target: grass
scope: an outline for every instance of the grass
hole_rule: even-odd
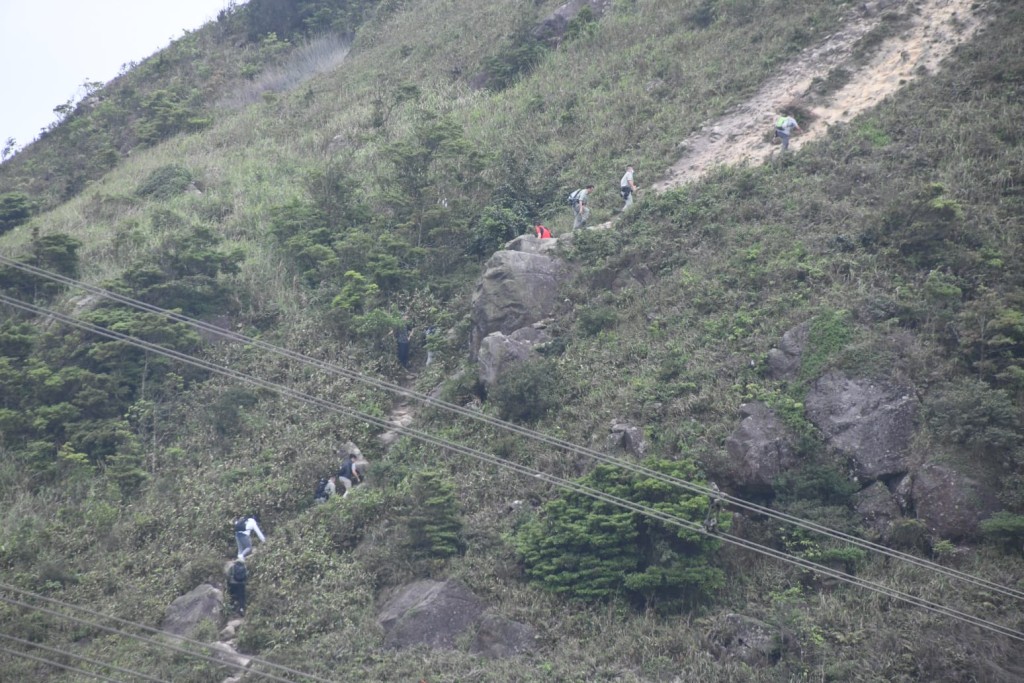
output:
[[[260,507],[270,539],[253,560],[252,609],[240,642],[267,657],[329,677],[340,670],[323,652],[338,652],[347,670],[366,680],[754,680],[933,680],[943,675],[1009,682],[1020,659],[1003,642],[853,588],[791,590],[805,578],[791,569],[729,550],[719,560],[735,579],[705,612],[659,620],[617,604],[567,605],[525,583],[507,539],[520,522],[506,507],[512,498],[539,503],[553,494],[546,486],[406,440],[385,456],[368,425],[268,397],[241,412],[237,434],[218,436],[209,408],[226,386],[217,380],[168,398],[158,407],[162,427],[147,454],[152,482],[137,499],[122,502],[100,477],[30,493],[34,483],[10,468],[3,470],[0,561],[10,581],[99,610],[157,625],[166,604],[201,580],[219,580],[214,568],[231,550],[228,520],[241,508]],[[568,256],[579,272],[565,290],[567,316],[557,322],[566,350],[555,358],[567,400],[538,427],[575,443],[602,445],[613,418],[642,425],[658,453],[695,455],[713,474],[749,383],[787,397],[791,387],[761,377],[759,361],[787,329],[806,320],[825,321],[813,365],[905,381],[927,393],[943,376],[974,371],[928,313],[924,283],[935,269],[957,274],[964,295],[941,312],[959,334],[969,331],[965,309],[989,287],[1006,307],[1020,307],[1020,103],[1006,86],[1021,72],[1020,12],[1008,11],[982,44],[966,47],[945,75],[922,81],[822,142],[805,147],[783,168],[723,169],[700,183],[643,201],[615,232],[581,238]],[[488,157],[484,175],[501,179],[506,157],[521,160],[540,216],[568,221],[559,190],[587,176],[601,181],[609,207],[624,162],[634,162],[642,183],[673,159],[675,141],[749,93],[794,47],[792,26],[811,26],[808,40],[833,28],[841,10],[833,3],[763,4],[752,21],[749,2],[720,2],[717,22],[700,31],[673,2],[616,3],[595,34],[551,50],[529,77],[499,93],[470,90],[464,77],[515,28],[517,21],[543,15],[531,2],[481,3],[453,14],[451,2],[413,2],[357,38],[341,69],[315,74],[297,89],[220,114],[211,129],[138,151],[78,197],[33,221],[43,233],[67,232],[83,240],[83,277],[98,282],[115,276],[167,236],[152,226],[159,211],[177,212],[185,222],[211,225],[248,254],[233,287],[245,304],[239,324],[275,319],[264,337],[385,379],[393,366],[390,347],[343,340],[292,273],[268,234],[270,209],[305,194],[304,175],[339,157],[352,168],[368,201],[378,210],[387,184],[381,149],[408,134],[423,111],[449,114]],[[497,613],[532,624],[541,635],[535,653],[484,665],[466,652],[382,652],[374,599],[399,581],[432,573],[463,578]],[[459,492],[470,550],[438,570],[411,563],[398,546],[407,478],[426,463],[446,465]],[[317,474],[331,468],[338,438],[354,437],[378,468],[363,543],[354,551],[337,552],[308,501]],[[900,252],[901,229],[885,226],[933,182],[963,208],[957,231],[974,239],[923,255]],[[207,680],[171,658],[4,609],[4,622],[62,645],[177,680]],[[475,424],[421,411],[416,426],[572,477],[588,465]],[[758,670],[714,657],[706,634],[731,610],[766,621],[780,638],[779,662]],[[387,415],[395,398],[303,372],[250,351],[225,346],[209,348],[210,357]],[[868,561],[862,576],[950,601],[955,608],[1004,617],[1014,606],[946,585],[919,571]],[[158,202],[134,195],[141,178],[168,164],[184,164],[206,189]],[[386,131],[368,128],[374,95],[411,82],[422,88],[421,101],[396,105]],[[1013,560],[979,548],[969,569],[1009,584],[1016,578]],[[118,511],[109,531],[92,526],[81,511],[108,505]],[[439,303],[456,322],[467,312],[471,281],[458,297]],[[622,273],[651,274],[614,293],[596,285]],[[437,361],[453,373],[465,364],[459,339]],[[26,245],[31,225],[0,237],[5,254]],[[0,664],[36,681],[51,674],[8,658]],[[776,530],[752,521],[743,533],[772,540]],[[56,561],[75,578],[61,586],[49,569]],[[353,582],[374,590],[350,596]]]

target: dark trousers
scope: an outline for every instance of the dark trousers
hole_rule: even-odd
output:
[[[228,592],[232,602],[240,613],[244,613],[246,605],[246,584],[244,583],[228,582]]]

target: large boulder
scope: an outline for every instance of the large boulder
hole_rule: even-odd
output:
[[[942,539],[955,540],[969,539],[977,535],[979,523],[999,509],[999,504],[991,490],[974,480],[951,468],[933,463],[929,463],[917,470],[909,478],[909,502],[917,516],[928,528],[933,535]]]
[[[473,295],[471,319],[472,323],[470,344],[471,356],[475,360],[482,340],[492,332],[501,332],[506,335],[551,316],[559,300],[558,295],[559,286],[565,276],[565,267],[561,260],[540,254],[503,250],[495,253],[485,265],[485,271]]]
[[[537,635],[532,627],[485,612],[485,607],[482,601],[458,580],[439,581],[421,580],[398,589],[384,605],[377,619],[385,633],[384,647],[399,650],[424,645],[437,649],[453,649],[462,636],[472,636],[470,652],[493,658],[507,657],[531,650],[535,645]]]
[[[865,527],[873,532],[879,539],[888,540],[894,522],[901,517],[900,507],[887,487],[884,483],[877,481],[852,496],[853,507],[860,517]]]
[[[848,458],[855,476],[863,482],[892,477],[906,473],[909,468],[908,458],[911,439],[915,431],[918,402],[907,390],[867,380],[853,380],[838,372],[831,372],[819,379],[812,388],[805,401],[807,417],[824,435],[830,445]]]
[[[600,18],[611,5],[611,0],[571,0],[558,7],[554,12],[543,19],[534,29],[533,33],[534,37],[555,47],[564,35],[571,20],[575,18],[585,8],[589,8],[595,18]]]
[[[753,667],[772,665],[778,658],[778,640],[776,630],[765,622],[743,615],[731,613],[718,618],[707,639],[711,650],[718,659],[738,661]]]
[[[558,250],[558,238],[552,238],[542,239],[532,235],[526,234],[517,237],[505,244],[506,250],[537,254],[550,254]]]
[[[777,348],[769,350],[767,360],[770,376],[775,379],[792,379],[799,374],[803,353],[808,343],[810,324],[805,322],[791,329],[784,333]]]
[[[743,493],[763,495],[773,493],[773,481],[784,471],[796,464],[797,458],[790,435],[784,424],[764,403],[754,401],[740,406],[740,413],[743,418],[738,428],[726,440],[726,448],[730,459],[725,472],[718,473],[725,485]]]
[[[202,584],[190,592],[174,600],[168,607],[161,625],[161,629],[166,632],[177,636],[189,636],[202,621],[207,620],[219,625],[224,600],[222,591],[209,584]]]
[[[545,331],[542,322],[532,326],[519,329],[508,335],[498,332],[491,333],[482,340],[478,353],[478,369],[480,382],[489,390],[498,383],[500,376],[510,367],[528,359],[533,348],[550,340],[550,335]]]
[[[421,580],[404,587],[386,603],[377,619],[385,633],[384,646],[393,649],[404,649],[420,645],[425,645],[434,648],[454,648],[457,638],[475,625],[483,614],[485,607],[481,600],[463,584],[456,580],[443,581]]]
[[[644,437],[642,428],[620,421],[614,421],[610,427],[609,434],[607,439],[608,445],[614,448],[620,448],[637,457],[641,458],[645,456],[647,449],[647,444]]]
[[[492,658],[503,658],[531,651],[536,647],[537,633],[533,627],[494,615],[484,614],[477,625],[475,638],[470,648],[470,652]]]

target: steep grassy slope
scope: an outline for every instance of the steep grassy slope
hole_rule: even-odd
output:
[[[338,680],[795,680],[1018,680],[1022,662],[1008,642],[853,589],[821,588],[794,570],[725,549],[714,560],[732,580],[697,611],[666,614],[622,602],[568,603],[528,583],[511,539],[527,516],[508,511],[513,498],[542,503],[558,492],[406,438],[385,454],[370,425],[145,358],[108,370],[126,397],[109,452],[71,440],[45,444],[8,434],[31,428],[4,416],[0,559],[5,581],[124,618],[157,624],[167,603],[204,580],[217,580],[232,545],[228,521],[242,509],[260,509],[270,541],[252,560],[251,609],[240,635],[241,649]],[[399,314],[452,331],[429,369],[417,358],[416,386],[464,403],[475,398],[472,383],[462,379],[470,286],[489,251],[536,219],[568,227],[562,192],[589,178],[600,184],[596,213],[610,215],[620,168],[631,160],[642,173],[674,162],[676,140],[755,90],[777,64],[838,23],[846,9],[831,2],[616,2],[600,22],[584,22],[555,50],[540,47],[511,86],[479,91],[469,81],[523,66],[514,41],[557,3],[489,2],[471,6],[427,0],[401,4],[360,33],[342,67],[240,110],[225,107],[204,132],[178,136],[134,154],[77,197],[0,238],[4,253],[21,253],[37,233],[80,239],[80,274],[90,282],[113,281],[131,293],[173,303],[283,345],[378,376],[399,377],[388,332]],[[558,342],[542,368],[557,379],[537,428],[581,444],[601,442],[613,417],[641,423],[659,456],[694,459],[709,473],[719,468],[739,404],[755,396],[776,407],[805,438],[805,476],[826,486],[796,485],[777,505],[838,527],[858,531],[829,461],[798,406],[805,384],[784,385],[763,376],[763,357],[786,329],[808,319],[836,328],[806,373],[837,367],[868,377],[896,377],[916,389],[936,416],[942,402],[1010,412],[1008,444],[1019,445],[1022,278],[1020,263],[1024,15],[1009,3],[991,3],[997,20],[939,76],[921,81],[777,167],[729,170],[644,202],[611,231],[578,234],[568,257],[579,269],[555,326]],[[423,576],[459,576],[501,614],[532,624],[541,634],[535,653],[514,660],[483,663],[465,652],[393,653],[381,650],[374,603],[389,587]],[[180,681],[219,680],[209,666],[4,604],[0,616],[7,632]],[[926,417],[914,457],[941,456],[1001,481],[1006,508],[1022,513],[1019,452],[957,437],[969,427]],[[202,346],[205,356],[384,417],[396,398],[225,343]],[[447,560],[419,556],[409,547],[419,471],[439,469],[458,494],[465,552]],[[418,428],[563,475],[581,475],[589,465],[464,420],[421,410]],[[40,336],[4,327],[4,401],[11,401],[20,364],[41,373],[78,353],[95,361],[98,347],[61,341],[57,327],[30,320]],[[1019,607],[979,591],[955,590],[923,572],[869,560],[857,567],[863,577],[931,591],[959,609],[1019,624]],[[715,657],[711,632],[728,611],[758,617],[776,633],[775,664],[758,669]],[[310,507],[311,482],[333,463],[332,449],[351,437],[374,462],[372,485],[336,505]],[[1021,580],[1019,559],[981,545],[960,557],[962,567],[1008,585]],[[2,670],[28,680],[79,680],[3,654]],[[786,548],[796,547],[783,529],[745,519],[744,534]],[[157,286],[138,273],[142,265],[160,270]],[[66,294],[52,300],[71,311]]]

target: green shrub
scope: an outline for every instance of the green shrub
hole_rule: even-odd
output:
[[[420,471],[414,475],[411,484],[411,507],[405,519],[409,534],[409,548],[415,555],[437,559],[444,559],[460,553],[464,547],[461,537],[462,524],[459,518],[458,503],[453,484],[445,473],[437,471]]]
[[[32,203],[29,197],[22,193],[7,193],[0,196],[0,235],[24,223],[31,217]]]
[[[553,360],[544,360],[523,362],[508,369],[500,378],[497,384],[488,394],[488,400],[495,405],[502,419],[523,423],[534,422],[541,419],[561,402],[561,390],[558,367]]]
[[[1005,549],[1019,552],[1024,550],[1024,515],[1013,514],[1005,511],[995,513],[991,518],[982,521],[979,525],[983,535],[987,540],[1000,545]]]
[[[146,197],[156,199],[168,199],[184,192],[193,181],[193,175],[187,168],[174,164],[169,164],[158,168],[152,171],[136,189],[136,194],[141,197]]]
[[[617,322],[618,316],[616,309],[606,306],[598,306],[596,307],[588,307],[582,310],[579,315],[579,322],[581,329],[586,335],[591,336],[595,335],[604,330],[614,327]]]
[[[719,542],[683,527],[672,526],[581,493],[568,492],[545,504],[541,515],[524,524],[514,541],[524,560],[528,577],[548,590],[581,600],[607,599],[618,595],[629,597],[646,606],[654,606],[667,611],[694,606],[708,599],[724,582],[724,574],[710,564],[710,556]],[[690,493],[673,485],[602,464],[579,482],[587,487],[633,501],[694,522],[702,522],[708,506],[707,498]],[[696,466],[689,460],[673,461],[649,458],[644,463],[647,467],[669,475],[691,481],[696,478]]]

